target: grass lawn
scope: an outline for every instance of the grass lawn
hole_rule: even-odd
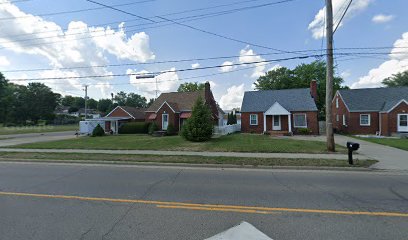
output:
[[[397,148],[408,151],[408,139],[396,138],[370,138],[354,137],[365,141],[366,141],[389,146]]]
[[[167,163],[209,164],[223,164],[240,165],[263,166],[308,166],[329,167],[351,167],[350,166],[346,160],[318,159],[290,159],[268,158],[247,158],[225,157],[214,157],[192,156],[169,156],[147,155],[105,154],[94,154],[72,153],[38,153],[0,152],[0,160],[6,160],[23,161],[27,159],[31,161],[51,161],[88,162],[93,163],[91,162],[122,163],[136,163],[140,162]],[[374,160],[359,160],[356,164],[351,166],[352,167],[367,167],[377,162]]]
[[[99,137],[81,137],[74,139],[18,145],[13,147],[20,148],[59,149],[102,149],[125,150],[162,150],[185,151],[208,151],[231,152],[258,152],[281,153],[322,153],[326,152],[326,147],[324,143],[316,141],[311,141],[297,140],[285,138],[276,138],[265,135],[245,134],[233,134],[210,140],[212,141],[198,143],[186,141],[181,136],[154,137],[147,135],[122,135]],[[344,147],[338,146],[339,151],[345,151]]]
[[[71,131],[78,130],[80,125],[76,124],[74,125],[59,125],[33,126],[10,127],[0,127],[0,135],[20,134],[29,133],[35,133],[52,132],[67,131]]]

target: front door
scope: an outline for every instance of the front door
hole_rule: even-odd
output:
[[[167,130],[168,126],[168,114],[163,114],[162,117],[162,130]]]
[[[272,128],[272,130],[276,131],[280,131],[281,129],[281,120],[280,115],[273,115]]]
[[[398,123],[397,127],[398,125],[397,131],[400,132],[408,132],[408,114],[398,114]]]

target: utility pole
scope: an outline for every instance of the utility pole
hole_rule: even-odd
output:
[[[88,96],[87,95],[88,85],[85,84],[84,86],[85,96],[85,121],[87,118],[87,100]]]
[[[332,113],[331,103],[333,98],[333,17],[332,0],[326,0],[326,39],[327,51],[326,88],[326,119],[326,132],[327,150],[331,152],[335,152],[335,146],[333,130]]]

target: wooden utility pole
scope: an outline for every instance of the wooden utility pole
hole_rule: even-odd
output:
[[[332,113],[331,103],[333,98],[333,19],[332,0],[326,0],[326,43],[327,53],[326,88],[326,127],[327,149],[328,151],[333,152],[335,151],[335,146],[333,130]]]
[[[87,118],[87,101],[88,95],[87,97],[88,89],[88,85],[84,85],[85,97],[85,105],[84,103],[85,107],[84,112],[86,113],[84,113],[85,115],[85,121]]]

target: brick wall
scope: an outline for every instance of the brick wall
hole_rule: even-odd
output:
[[[305,112],[300,112],[302,111],[294,112],[296,111],[292,112],[291,118],[292,130],[294,134],[297,134],[299,129],[294,127],[294,123],[293,114],[306,114],[307,126],[308,130],[309,128],[311,132],[311,134],[315,135],[319,135],[318,113],[317,111],[313,111],[312,113],[311,111]]]
[[[348,127],[343,125],[343,115],[347,116],[346,117],[346,125],[350,117],[349,113],[342,99],[338,94],[338,92],[337,92],[332,102],[332,113],[333,127],[336,132],[348,133]],[[336,99],[338,99],[338,109],[336,106]]]
[[[408,105],[404,102],[403,102],[401,103],[389,113],[387,114],[388,116],[388,121],[386,125],[388,128],[387,135],[391,135],[398,132],[398,114],[404,114],[408,113]],[[384,132],[383,134],[385,135]]]
[[[177,132],[179,128],[179,114],[173,112],[170,107],[166,104],[164,104],[159,110],[157,113],[157,116],[155,120],[154,121],[158,126],[161,131],[162,129],[162,114],[168,114],[168,119],[169,125],[172,124]],[[148,116],[151,114],[147,114],[146,117],[146,119],[148,119]],[[145,120],[151,122],[152,122],[152,120]]]
[[[125,112],[122,108],[118,107],[117,108],[107,116],[112,117],[132,117],[130,116],[129,115],[129,114]]]
[[[252,113],[246,112],[241,114],[241,131],[245,133],[263,133],[263,113],[261,112],[254,112]],[[258,124],[256,125],[250,125],[250,114],[257,114],[258,116]]]

